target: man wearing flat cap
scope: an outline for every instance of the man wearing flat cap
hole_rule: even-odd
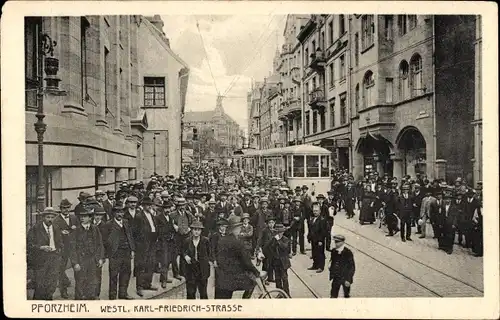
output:
[[[355,263],[353,254],[351,250],[345,246],[345,237],[342,235],[335,235],[333,238],[335,246],[331,251],[331,255],[329,271],[329,279],[331,282],[331,287],[330,298],[338,298],[340,287],[342,287],[345,298],[349,298],[355,272]]]
[[[34,277],[35,287],[33,300],[52,300],[60,276],[61,252],[63,248],[63,241],[61,232],[58,227],[53,225],[53,219],[57,216],[57,212],[51,207],[47,207],[44,211],[40,213],[42,219],[29,229],[27,236],[27,246],[28,264],[34,269]]]
[[[76,229],[79,224],[78,218],[74,214],[70,214],[70,209],[72,205],[67,199],[63,199],[60,204],[61,213],[57,215],[53,221],[53,224],[60,230],[61,230],[64,247],[63,248],[61,256],[61,263],[59,267],[60,276],[59,279],[59,288],[62,299],[68,299],[67,288],[72,284],[67,276],[66,272],[68,261],[70,257],[70,250],[69,246],[70,236],[72,232]]]

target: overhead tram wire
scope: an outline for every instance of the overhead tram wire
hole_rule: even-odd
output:
[[[286,18],[286,14],[283,18],[271,32],[268,36],[266,40],[256,51],[253,57],[248,64],[244,70],[236,76],[234,80],[232,81],[230,85],[224,92],[223,96],[227,94],[232,88],[236,82],[240,78],[242,74],[246,72],[260,52],[263,47],[268,43],[271,38],[271,37],[279,26],[281,22],[283,22]]]
[[[268,25],[264,28],[257,41],[253,44],[256,49],[257,47],[264,35],[267,29],[268,29],[272,22],[275,18],[275,16],[271,16],[272,14],[276,9],[275,9],[270,13],[267,15],[272,17],[271,18],[269,21]],[[233,83],[236,77],[237,77],[236,75],[228,86],[228,88],[233,85]],[[227,89],[226,89],[223,94],[224,96],[227,92]]]
[[[210,73],[213,80],[215,89],[218,96],[220,95],[220,93],[217,86],[215,78],[213,74],[210,62],[206,48],[202,34],[199,27],[199,23],[197,18],[195,18],[196,20],[196,24],[199,35],[202,43],[206,59],[207,59],[207,61]]]

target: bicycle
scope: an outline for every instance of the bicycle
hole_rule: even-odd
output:
[[[256,280],[256,287],[258,287],[261,292],[257,299],[287,299],[291,298],[284,290],[277,288],[272,289],[268,290],[266,284],[265,286],[265,281],[267,278],[267,273],[266,273],[262,276],[256,277],[255,282]]]

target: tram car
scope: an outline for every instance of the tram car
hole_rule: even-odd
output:
[[[314,192],[316,195],[321,193],[326,195],[327,191],[331,189],[331,152],[326,149],[312,145],[303,144],[303,145],[290,146],[286,147],[260,150],[247,149],[238,155],[243,171],[252,175],[283,179],[287,184],[289,188],[293,189],[297,186],[301,187],[304,185],[308,186],[310,193]]]

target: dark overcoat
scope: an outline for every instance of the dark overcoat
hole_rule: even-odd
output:
[[[216,255],[218,264],[216,282],[216,288],[232,291],[245,290],[249,290],[255,287],[256,284],[254,278],[259,275],[259,271],[253,264],[249,253],[245,249],[242,241],[231,234],[223,237],[219,242],[218,251]]]

